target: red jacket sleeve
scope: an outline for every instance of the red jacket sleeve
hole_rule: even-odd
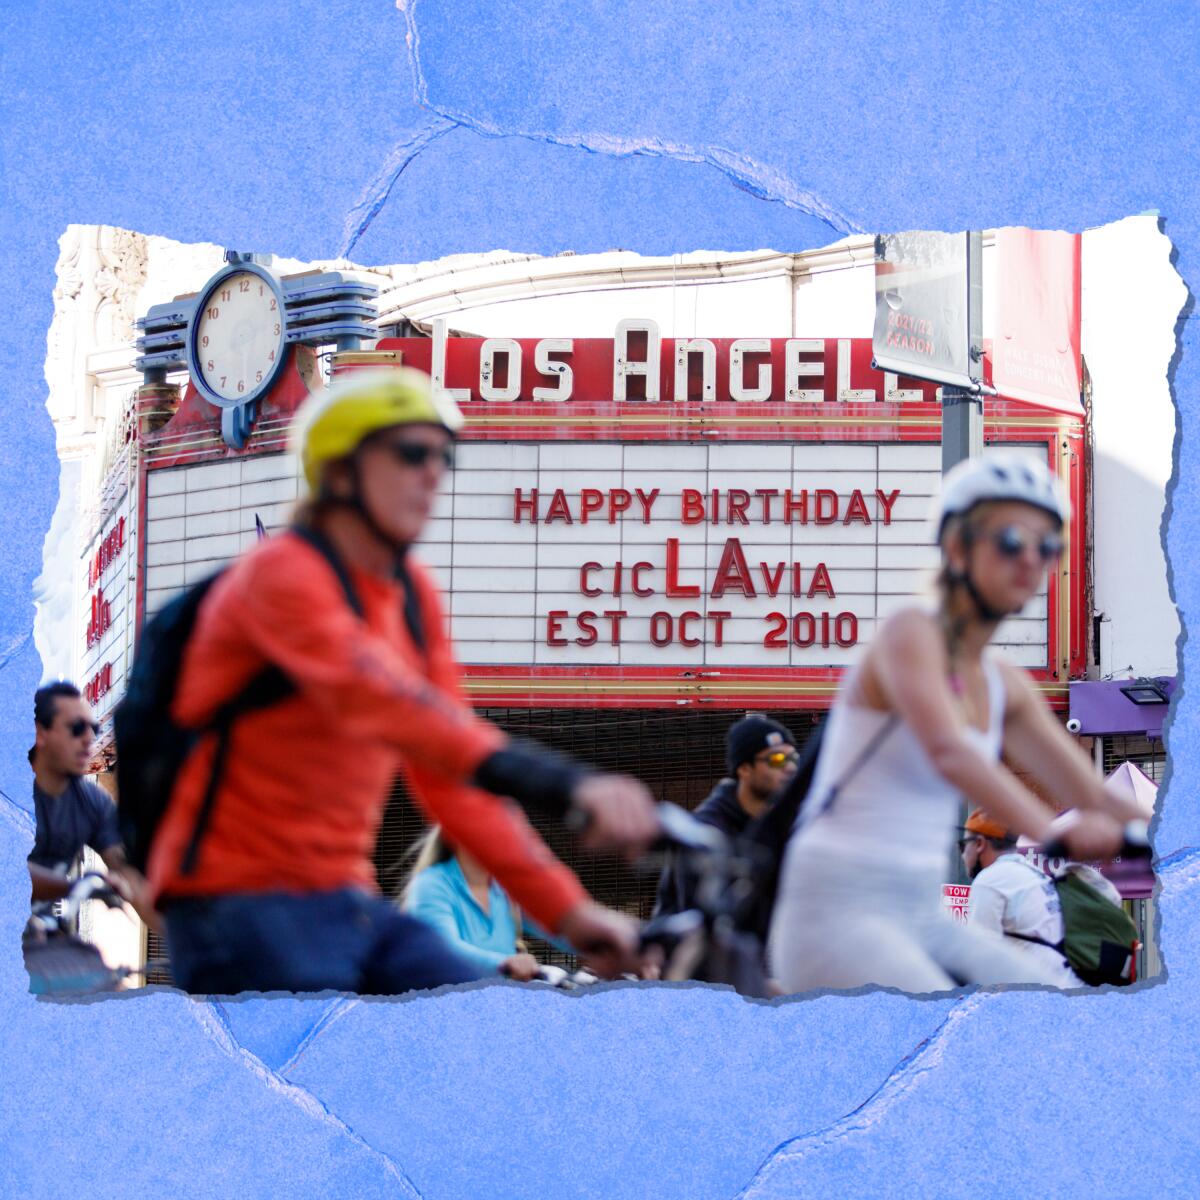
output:
[[[555,932],[565,912],[589,898],[575,874],[557,859],[515,805],[455,781],[425,763],[409,762],[406,771],[416,796],[431,818],[441,825],[448,840],[474,856],[493,874],[507,893],[545,929]],[[421,564],[410,559],[409,575],[417,594],[425,636],[427,666],[431,681],[444,693],[460,698],[460,673],[446,631],[446,621],[433,579]]]

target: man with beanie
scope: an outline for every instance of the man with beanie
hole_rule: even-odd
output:
[[[964,866],[971,881],[967,923],[1010,936],[1011,944],[1029,958],[1031,967],[1029,982],[1044,982],[1046,968],[1053,972],[1055,985],[1066,989],[1085,986],[1055,946],[1063,940],[1064,928],[1060,901],[1052,880],[1017,850],[1017,837],[980,808],[969,815],[960,844]],[[1077,865],[1076,869],[1086,871],[1086,881],[1118,905],[1121,897],[1114,887],[1095,870]],[[1025,941],[1030,936],[1041,941]]]
[[[760,714],[749,714],[729,727],[726,736],[726,763],[728,776],[721,780],[693,814],[696,819],[718,829],[731,839],[737,837],[751,821],[766,811],[775,797],[796,772],[798,757],[794,735],[787,727]],[[659,885],[654,916],[660,916],[685,911],[693,906],[687,882],[672,860],[664,869]]]

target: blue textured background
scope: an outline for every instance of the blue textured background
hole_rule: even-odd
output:
[[[58,1197],[107,1190],[193,1197],[744,1196],[1177,1195],[1195,1192],[1200,914],[1196,706],[1185,690],[1170,733],[1174,777],[1155,838],[1163,855],[1162,933],[1169,983],[1086,999],[1020,992],[928,1002],[887,995],[760,1006],[704,989],[616,989],[576,999],[500,986],[402,1002],[272,1000],[213,1006],[165,993],[71,1006],[40,1004],[26,995],[17,939],[26,892],[29,697],[38,680],[30,595],[59,482],[42,372],[58,238],[68,222],[93,222],[312,259],[347,251],[359,261],[394,262],[478,249],[674,252],[700,248],[810,248],[844,231],[1014,224],[1079,229],[1152,208],[1162,213],[1185,279],[1198,277],[1197,10],[1193,4],[1106,3],[1018,6],[947,3],[680,3],[668,6],[411,0],[402,12],[383,0],[128,4],[60,2],[0,12],[2,271],[9,297],[0,329],[0,493],[6,498],[0,576],[0,786],[18,805],[0,804],[0,1193]],[[1183,320],[1174,381],[1184,435],[1168,533],[1176,600],[1187,622],[1197,604],[1195,463],[1200,382],[1192,321]]]

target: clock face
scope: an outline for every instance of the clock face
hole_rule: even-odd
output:
[[[230,406],[252,399],[269,385],[280,364],[285,346],[283,315],[277,294],[270,284],[258,274],[242,270],[224,276],[206,294],[196,318],[192,346],[195,370],[206,390]]]

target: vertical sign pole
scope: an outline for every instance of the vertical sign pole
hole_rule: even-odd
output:
[[[970,458],[981,457],[983,449],[983,417],[982,392],[957,387],[942,387],[942,477],[957,464]],[[969,359],[969,374],[973,381],[982,380],[982,236],[980,232],[969,232],[967,260],[967,312]],[[956,843],[951,849],[948,878],[960,883],[970,884]],[[963,827],[969,814],[966,801],[959,801],[959,826]]]
[[[981,391],[945,385],[942,389],[942,470],[943,476],[955,465],[969,458],[981,456],[983,447],[983,412]],[[971,232],[966,235],[968,239],[967,267],[968,287],[966,319],[968,327],[969,373],[973,381],[980,382],[982,378],[982,233]]]

